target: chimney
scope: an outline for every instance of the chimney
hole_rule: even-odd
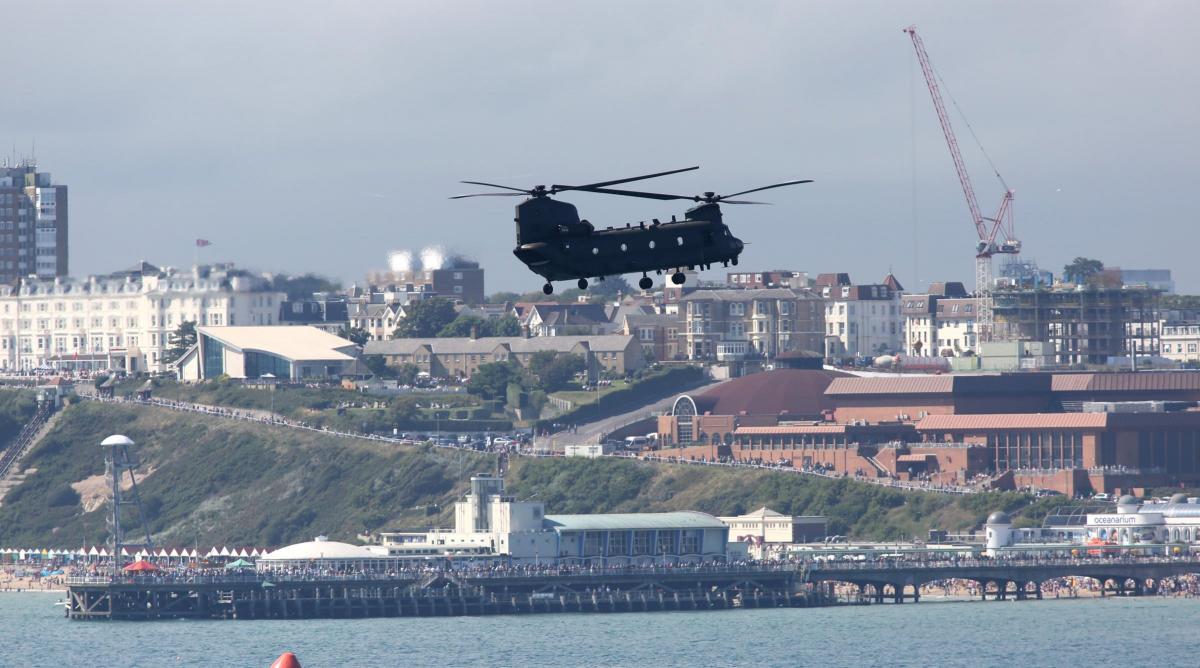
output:
[[[475,341],[478,337],[478,325],[472,325],[470,331],[470,339]]]

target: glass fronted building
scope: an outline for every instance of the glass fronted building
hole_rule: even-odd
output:
[[[311,326],[248,326],[244,327],[197,327],[198,342],[175,364],[180,380],[200,381],[224,376],[241,379],[250,379],[266,377],[297,381],[309,379],[318,380],[334,379],[355,373],[359,348],[350,341]]]

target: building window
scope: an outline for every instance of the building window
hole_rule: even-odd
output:
[[[633,531],[632,555],[645,555],[650,554],[652,532],[648,531]]]
[[[262,352],[246,351],[244,355],[245,365],[245,377],[250,378],[258,378],[269,373],[278,378],[291,379],[291,363],[287,360],[272,354]]]
[[[205,378],[215,378],[222,375],[224,371],[223,363],[224,359],[224,351],[223,346],[220,342],[205,335],[202,335],[202,339],[204,354],[202,362],[203,364],[203,373]]]

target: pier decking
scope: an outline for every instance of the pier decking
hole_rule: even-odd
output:
[[[827,603],[825,597],[804,583],[803,568],[795,565],[751,567],[725,566],[614,569],[531,573],[517,572],[456,571],[370,576],[286,577],[267,574],[183,577],[166,576],[81,578],[69,580],[67,615],[72,619],[149,620],[187,618],[212,619],[260,619],[437,616],[581,612],[617,612],[813,606]]]

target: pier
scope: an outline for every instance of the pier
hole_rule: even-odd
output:
[[[857,586],[863,602],[886,602],[903,603],[906,599],[919,603],[921,586],[927,583],[948,579],[971,580],[979,584],[982,599],[986,600],[990,591],[995,600],[1041,598],[1041,585],[1048,580],[1072,577],[1093,579],[1100,584],[1102,596],[1107,591],[1117,595],[1139,595],[1156,590],[1163,580],[1200,573],[1200,559],[1192,555],[1182,557],[1116,557],[1005,559],[969,559],[920,562],[909,560],[882,560],[866,562],[813,562],[806,574],[810,583],[843,583]]]
[[[406,617],[583,612],[625,612],[815,606],[829,603],[825,596],[804,581],[805,569],[799,564],[751,566],[724,565],[551,571],[532,573],[516,571],[418,571],[384,575],[293,577],[268,574],[197,576],[187,577],[164,575],[73,578],[68,581],[67,616],[74,620],[263,619]]]

